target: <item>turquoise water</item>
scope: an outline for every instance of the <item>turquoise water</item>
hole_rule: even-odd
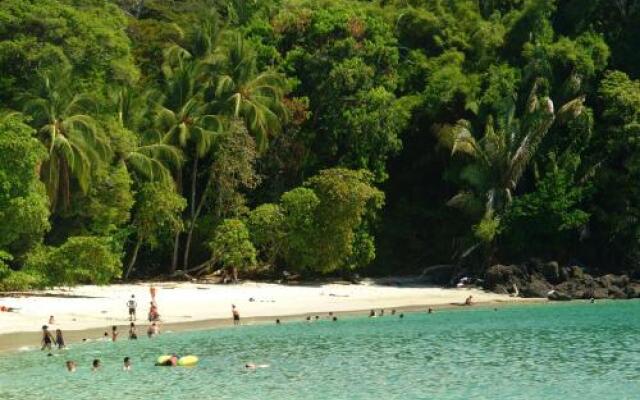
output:
[[[0,354],[0,399],[190,399],[385,399],[639,399],[640,392],[640,301],[615,302],[512,306],[494,311],[490,308],[469,308],[433,313],[406,313],[404,320],[389,315],[382,318],[346,318],[335,321],[289,323],[170,334],[151,340],[73,344],[69,350],[49,358],[39,351]],[[199,355],[202,360],[196,368],[153,367],[156,356],[170,352]],[[78,373],[67,373],[63,364],[68,358],[79,362]],[[96,373],[89,372],[89,366],[93,358],[101,358],[104,368]],[[133,371],[125,372],[120,369],[124,355],[133,358]],[[246,362],[271,365],[251,372],[243,369]]]

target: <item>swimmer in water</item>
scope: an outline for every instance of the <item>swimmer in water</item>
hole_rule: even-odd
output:
[[[148,327],[147,332],[147,334],[149,338],[151,338],[158,335],[159,333],[159,329],[155,322],[154,322]]]
[[[129,340],[136,340],[137,338],[137,330],[134,322],[132,322],[130,323],[129,334]]]
[[[246,365],[245,363],[245,368],[249,370],[254,370],[260,368],[268,368],[269,366],[269,364],[261,364],[247,363]]]
[[[68,371],[69,372],[76,372],[76,368],[77,368],[76,364],[74,361],[68,360],[70,361],[66,361],[66,367]]]
[[[65,348],[65,343],[62,332],[60,329],[57,329],[56,332],[55,344],[57,345],[59,350],[61,350]]]
[[[131,362],[129,357],[125,357],[123,361],[123,370],[126,371],[130,371],[131,369]]]
[[[376,317],[375,311],[373,310],[371,310],[369,314],[370,319],[371,318]]]
[[[177,354],[176,354],[175,353],[171,355],[170,358],[163,362],[161,365],[165,366],[169,366],[176,367],[180,358]]]
[[[100,360],[98,359],[94,359],[92,363],[92,372],[96,372],[100,369],[101,365]]]
[[[232,313],[233,321],[234,325],[239,325],[240,323],[240,315],[235,305],[232,305]]]
[[[45,350],[46,349],[50,351],[51,351],[52,345],[55,341],[54,337],[53,336],[49,330],[47,325],[43,325],[42,328],[42,337],[41,342],[42,346],[41,350]]]

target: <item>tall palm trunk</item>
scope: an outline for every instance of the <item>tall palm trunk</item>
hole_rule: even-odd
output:
[[[62,206],[65,211],[68,209],[71,201],[70,198],[71,195],[70,190],[70,174],[68,162],[63,157],[60,162],[60,175],[59,180],[60,190],[62,197]]]
[[[180,246],[180,237],[181,233],[178,229],[175,234],[174,241],[174,246],[171,266],[168,273],[173,274],[177,270],[178,260],[178,254]],[[179,170],[176,177],[176,189],[180,194],[182,191],[182,172],[183,171]]]
[[[183,269],[187,269],[189,266],[189,259],[191,243],[193,232],[195,227],[196,211],[196,197],[197,183],[198,161],[197,155],[194,159],[192,174],[191,189],[191,194],[189,228],[187,239],[185,246],[184,256],[183,261]]]
[[[169,271],[170,274],[172,274],[177,270],[178,260],[178,255],[180,244],[180,233],[181,232],[177,231],[174,238],[174,247],[172,261],[171,267]]]
[[[124,277],[125,280],[127,280],[129,276],[132,271],[137,259],[138,254],[142,244],[142,242],[141,238],[138,238],[132,254],[132,257],[129,263],[126,271]]]

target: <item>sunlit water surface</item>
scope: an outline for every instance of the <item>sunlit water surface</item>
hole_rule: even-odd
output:
[[[404,319],[391,315],[380,318],[342,318],[335,323],[326,319],[317,322],[264,325],[170,334],[151,340],[82,343],[49,357],[37,350],[0,354],[0,400],[61,399],[261,399],[368,399],[640,399],[640,301],[614,302],[512,306],[498,309],[474,307],[433,313],[406,313]],[[153,367],[157,355],[172,352],[198,355],[201,360],[196,368]],[[79,371],[72,374],[65,371],[64,362],[69,359],[78,361]],[[133,358],[133,370],[125,373],[121,368],[124,355]],[[93,374],[89,367],[93,358],[101,358],[104,368]],[[248,371],[243,367],[247,362],[270,364],[268,368]]]

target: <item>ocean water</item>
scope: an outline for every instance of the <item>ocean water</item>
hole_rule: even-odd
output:
[[[495,311],[491,308],[474,307],[433,313],[405,313],[404,319],[389,315],[382,318],[346,317],[334,322],[327,319],[312,323],[298,322],[237,327],[206,331],[166,334],[151,340],[82,343],[49,357],[37,350],[0,354],[0,400],[81,399],[306,399],[384,399],[640,399],[640,301],[508,306]],[[156,356],[172,352],[198,355],[201,363],[195,368],[153,367]],[[67,373],[63,363],[68,359],[76,360],[80,367],[76,373]],[[102,360],[103,370],[92,374],[89,367],[94,357]],[[123,356],[132,357],[133,370],[125,373],[121,368]],[[247,362],[270,365],[254,371],[244,370]]]

